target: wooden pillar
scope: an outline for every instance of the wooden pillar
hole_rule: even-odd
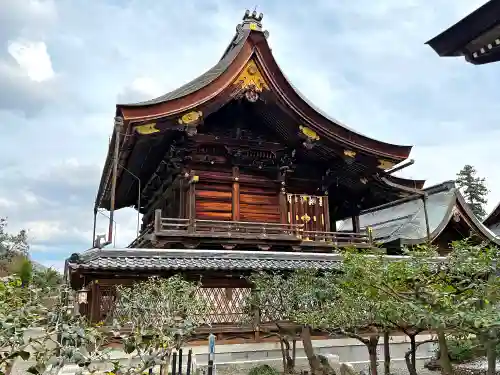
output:
[[[280,220],[282,224],[291,224],[291,218],[289,218],[287,203],[286,189],[283,185],[279,194],[279,202],[280,216]]]
[[[325,231],[330,231],[335,232],[336,230],[336,224],[334,220],[333,224],[333,227],[331,226],[330,217],[329,199],[328,192],[326,192],[326,194],[322,199],[323,206],[322,215],[324,215],[324,220],[325,222],[324,227],[326,228]]]
[[[100,317],[100,304],[101,296],[98,283],[97,280],[92,283],[91,292],[92,297],[90,305],[90,321],[93,322],[98,322],[98,321]]]
[[[233,167],[232,170],[232,176],[233,180],[232,189],[232,220],[235,221],[239,221],[240,219],[240,186],[239,179],[240,175],[238,167]]]
[[[360,227],[359,214],[356,214],[352,216],[352,222],[353,232],[358,233],[360,233]]]
[[[179,218],[185,218],[186,216],[186,202],[185,195],[186,193],[184,187],[184,180],[182,179],[178,181],[179,195],[179,201],[180,199],[179,206]]]
[[[195,184],[198,180],[198,176],[196,176],[195,171],[191,171],[190,176],[188,193],[188,215],[189,223],[188,232],[195,232],[196,207],[196,193]]]

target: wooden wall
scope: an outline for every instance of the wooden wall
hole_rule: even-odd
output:
[[[280,222],[280,205],[278,184],[270,179],[247,173],[241,173],[235,168],[231,171],[197,171],[200,180],[196,183],[195,194],[196,218],[210,220],[227,220],[261,222]]]
[[[232,190],[231,173],[225,172],[200,171],[196,173],[199,175],[199,182],[196,183],[195,190],[195,196],[196,218],[207,220],[232,220]]]
[[[280,213],[279,190],[272,186],[253,186],[249,184],[240,183],[240,212],[239,217],[241,221],[264,222],[280,223]]]

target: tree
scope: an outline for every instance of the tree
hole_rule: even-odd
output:
[[[63,286],[55,297],[49,297],[46,290],[33,287],[25,288],[20,278],[15,276],[9,276],[0,280],[0,338],[0,375],[8,374],[15,360],[19,358],[24,360],[35,359],[35,364],[27,371],[33,374],[41,374],[51,370],[56,373],[66,364],[71,363],[78,364],[82,367],[89,367],[92,361],[103,359],[107,353],[102,350],[105,337],[94,327],[90,326],[86,320],[73,314],[67,307],[69,291]],[[38,332],[25,337],[30,330]]]
[[[200,284],[186,281],[177,275],[166,279],[153,277],[146,281],[135,284],[131,287],[119,286],[117,290],[117,301],[111,317],[114,331],[114,335],[122,338],[125,352],[129,354],[135,352],[135,359],[139,359],[139,364],[130,363],[127,367],[115,362],[114,374],[138,375],[159,364],[162,369],[162,374],[168,374],[168,366],[173,348],[179,350],[196,328],[205,323],[205,318],[207,311],[207,302],[201,297]]]
[[[344,335],[358,340],[366,346],[369,355],[370,365],[370,374],[377,375],[378,371],[378,367],[377,348],[380,337],[389,327],[383,319],[381,313],[381,309],[384,305],[386,297],[380,293],[376,299],[372,290],[363,287],[363,284],[358,282],[359,276],[356,269],[349,266],[349,263],[343,262],[340,274],[330,274],[326,276],[330,279],[327,283],[333,291],[330,294],[331,297],[323,308],[324,320],[323,325],[323,329],[330,332]]]
[[[287,274],[268,274],[263,272],[255,274],[249,279],[253,286],[252,293],[246,302],[249,318],[253,319],[256,308],[262,320],[276,325],[281,342],[288,342],[284,347],[282,352],[285,372],[291,372],[293,360],[289,352],[289,337],[295,338],[296,331],[299,332],[312,374],[329,374],[333,371],[315,354],[311,339],[311,331],[315,328],[323,328],[325,324],[325,315],[324,306],[332,297],[331,293],[335,291],[328,284],[331,278],[320,274],[313,270],[302,270]],[[294,328],[286,328],[287,324],[295,324]]]
[[[59,285],[57,293],[48,294],[46,289],[37,288],[33,286],[26,288],[18,277],[12,276],[0,280],[0,362],[0,375],[6,375],[16,359],[21,358],[25,360],[32,359],[36,363],[27,371],[32,374],[57,374],[62,367],[68,364],[76,364],[91,373],[97,370],[96,363],[108,362],[110,351],[107,346],[111,333],[114,337],[121,338],[127,353],[135,353],[129,366],[114,362],[114,374],[138,375],[158,364],[165,365],[168,361],[173,348],[179,349],[196,327],[203,323],[207,304],[200,296],[197,283],[190,283],[177,276],[167,279],[153,278],[144,282],[140,282],[129,288],[118,288],[117,304],[112,317],[113,323],[113,332],[102,326],[104,321],[94,326],[84,317],[75,314],[72,302],[71,290],[65,285]],[[25,332],[36,328],[39,332],[26,339]],[[169,370],[166,366],[162,370]]]
[[[466,201],[473,213],[481,220],[485,217],[486,213],[484,207],[487,202],[486,198],[489,191],[485,185],[485,179],[476,176],[477,171],[472,165],[465,165],[458,173],[456,183],[463,193]]]
[[[5,276],[9,271],[9,266],[16,257],[27,258],[29,247],[27,240],[27,234],[25,230],[21,230],[18,234],[10,234],[6,232],[7,224],[7,219],[3,218],[0,218],[0,276]]]
[[[251,276],[248,280],[252,284],[253,288],[252,293],[249,294],[245,303],[247,321],[254,323],[256,311],[261,321],[269,322],[275,325],[277,330],[276,334],[279,338],[282,352],[283,368],[285,374],[294,372],[295,360],[295,349],[297,333],[295,328],[291,328],[286,323],[293,321],[293,315],[294,309],[297,304],[295,300],[295,285],[287,280],[282,274],[272,274],[261,272]],[[294,342],[293,343],[292,353],[290,353],[290,341]],[[271,329],[270,334],[275,333]]]
[[[381,307],[392,310],[392,314],[387,314],[390,320],[395,320],[396,325],[409,324],[413,329],[427,327],[437,333],[440,349],[440,358],[442,370],[446,374],[452,374],[452,369],[448,355],[446,333],[463,334],[474,334],[480,339],[488,353],[489,374],[495,374],[495,353],[493,349],[497,342],[496,335],[500,321],[500,312],[499,297],[500,285],[495,273],[497,260],[500,253],[497,247],[486,244],[474,245],[467,241],[460,241],[452,244],[452,251],[446,261],[437,260],[435,250],[432,246],[426,245],[414,248],[406,257],[394,260],[382,257],[365,257],[356,254],[347,256],[344,263],[365,277],[357,279],[367,290],[373,290],[374,296],[380,291],[389,297]],[[410,373],[415,374],[414,367],[409,364]]]
[[[61,274],[57,270],[50,268],[40,270],[34,270],[32,278],[32,283],[38,287],[47,288],[51,290],[57,290],[63,283],[63,279]]]

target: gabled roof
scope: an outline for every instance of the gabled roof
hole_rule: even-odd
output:
[[[425,43],[431,46],[439,56],[465,56],[468,61],[475,64],[482,64],[499,60],[498,51],[499,43],[494,42],[500,35],[500,30],[496,31],[494,30],[500,23],[500,0],[491,0],[449,28]]]
[[[496,233],[500,234],[500,203],[498,203],[495,207],[490,213],[483,221],[483,224],[489,228]]]
[[[373,139],[356,132],[318,109],[307,100],[288,80],[275,61],[267,41],[268,33],[262,30],[262,15],[257,16],[256,11],[251,14],[247,10],[242,23],[238,25],[236,33],[220,61],[208,71],[190,82],[173,91],[151,100],[137,103],[117,105],[117,113],[121,113],[126,120],[139,121],[177,115],[199,107],[208,103],[221,93],[235,84],[235,80],[244,70],[247,64],[251,59],[255,60],[256,65],[270,90],[277,95],[304,120],[305,125],[310,126],[321,135],[333,137],[348,144],[360,146],[386,157],[397,163],[407,159],[411,150],[411,146],[395,145]],[[204,111],[204,117],[208,114]]]
[[[400,243],[413,245],[427,242],[427,230],[424,204],[420,196],[405,202],[370,212],[360,216],[360,228],[372,227],[374,239],[381,243],[389,243],[395,241],[400,241]],[[471,211],[459,190],[455,185],[454,181],[449,181],[430,187],[423,191],[427,194],[426,205],[430,236],[430,240],[434,242],[452,220],[464,220],[471,229],[480,236],[495,243],[500,244],[500,239],[480,222]],[[352,230],[352,220],[344,220],[338,224],[338,230]]]
[[[367,156],[380,163],[380,169],[387,169],[407,159],[412,147],[382,142],[359,133],[321,111],[306,99],[289,81],[279,67],[273,56],[267,40],[269,34],[262,29],[262,16],[247,11],[222,57],[211,69],[197,78],[177,89],[154,99],[137,103],[117,104],[117,115],[124,117],[124,126],[119,132],[128,135],[120,140],[121,145],[118,158],[120,165],[130,169],[128,162],[142,155],[140,150],[151,149],[151,145],[174,128],[179,129],[183,116],[195,113],[197,117],[206,118],[234,99],[247,86],[251,86],[257,79],[262,84],[266,103],[272,103],[281,109],[293,125],[293,134],[297,133],[301,125],[321,137],[321,143],[332,145],[347,152],[352,152]],[[95,209],[109,206],[109,196],[114,145],[117,139],[115,130],[112,136],[95,204]],[[139,135],[138,128],[143,125],[155,127],[152,133]],[[132,184],[134,179],[118,168],[118,185],[121,185],[121,177],[124,173],[129,181],[127,184]],[[146,179],[143,183],[147,183],[146,172],[133,170],[132,172]],[[122,204],[131,205],[129,201],[124,199]],[[151,167],[153,163],[148,160],[146,164]],[[257,71],[250,72],[251,68]]]

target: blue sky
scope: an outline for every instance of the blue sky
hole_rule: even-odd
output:
[[[231,38],[246,8],[253,8],[256,4],[236,0],[161,1],[153,0],[0,0],[0,151],[0,216],[8,216],[10,230],[28,228],[33,259],[61,269],[64,258],[73,252],[86,250],[91,244],[93,203],[111,131],[116,103],[152,98],[175,88],[204,72],[217,62]],[[500,68],[496,64],[476,67],[454,58],[440,58],[423,43],[481,5],[486,0],[364,0],[342,1],[312,0],[307,2],[267,0],[257,7],[264,15],[263,26],[270,32],[269,42],[280,66],[295,86],[322,109],[356,130],[384,141],[414,145],[412,156],[417,162],[401,174],[407,177],[427,179],[430,184],[453,178],[463,164],[470,163],[486,178],[490,190],[488,210],[500,200],[500,176],[496,171],[500,132],[500,115],[496,102]],[[135,235],[135,215],[133,210],[122,210],[117,215],[118,246],[127,244]],[[105,231],[106,219],[101,217],[98,224],[100,233]]]

